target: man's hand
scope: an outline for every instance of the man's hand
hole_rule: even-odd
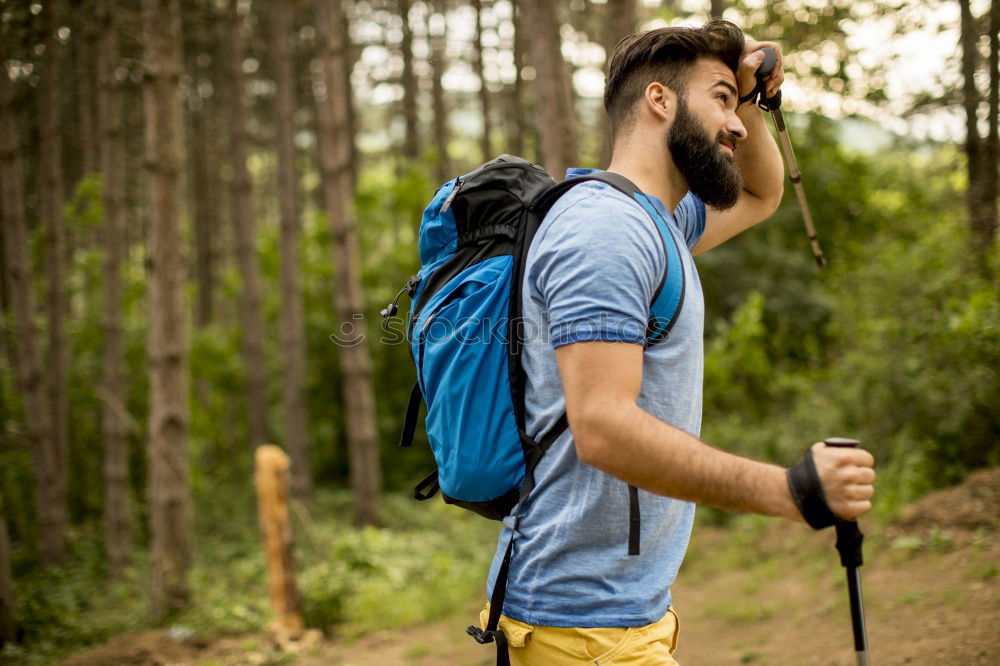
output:
[[[773,97],[779,90],[784,80],[782,51],[779,43],[770,41],[758,42],[747,35],[737,76],[739,94],[741,98],[750,93],[757,85],[756,72],[765,57],[762,49],[767,48],[773,49],[777,57],[776,63],[772,71],[765,79],[766,94],[768,98]]]
[[[872,509],[871,499],[874,493],[874,483],[876,476],[874,468],[875,460],[871,453],[863,449],[829,446],[820,441],[812,446],[813,460],[822,485],[827,504],[832,512],[838,517],[845,520],[854,520]]]

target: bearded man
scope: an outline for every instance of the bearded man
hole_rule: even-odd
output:
[[[647,345],[649,306],[665,274],[667,252],[649,210],[608,184],[592,181],[574,187],[549,210],[529,250],[522,293],[525,328],[551,334],[523,342],[522,362],[526,377],[527,432],[537,439],[566,412],[569,425],[535,468],[535,486],[515,520],[507,518],[487,585],[491,594],[510,539],[514,538],[500,623],[512,664],[673,664],[679,629],[669,593],[688,544],[696,503],[804,521],[783,467],[738,457],[700,441],[703,363],[703,296],[693,258],[771,216],[781,200],[784,173],[781,156],[758,108],[740,99],[756,87],[755,73],[768,46],[778,54],[777,64],[765,82],[768,98],[783,84],[780,45],[748,39],[734,24],[716,20],[700,28],[664,28],[624,38],[610,59],[604,104],[611,122],[614,150],[609,170],[631,180],[665,221],[678,249],[684,277],[684,299],[666,341]],[[874,475],[872,455],[860,449],[825,447],[819,442],[809,452],[828,510],[841,519],[854,519],[871,509]],[[638,554],[627,552],[630,506],[637,522]],[[480,615],[486,628],[490,605]],[[569,178],[588,172],[571,168]]]

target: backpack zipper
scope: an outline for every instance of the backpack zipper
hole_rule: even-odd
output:
[[[479,169],[463,177],[456,178],[456,186],[446,198],[441,207],[440,214],[447,211],[463,186],[471,179],[488,172],[500,168],[518,168],[526,170],[532,169],[537,170],[543,170],[540,166],[533,164],[527,164],[519,162],[498,162]]]
[[[461,178],[463,177],[457,177],[455,186],[450,194],[446,198],[441,207],[440,212],[443,213],[449,209],[453,201],[466,181]]]

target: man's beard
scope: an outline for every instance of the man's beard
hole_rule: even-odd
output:
[[[741,193],[743,182],[742,175],[731,155],[724,154],[719,142],[726,139],[735,150],[737,138],[721,129],[714,141],[708,137],[705,129],[695,116],[691,114],[683,97],[678,96],[678,104],[676,116],[667,136],[667,145],[675,165],[686,180],[691,191],[707,205],[719,210],[727,210],[735,205]]]

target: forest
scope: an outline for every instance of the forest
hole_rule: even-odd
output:
[[[611,153],[602,99],[606,57],[621,38],[640,30],[727,18],[757,39],[782,43],[785,61],[784,116],[828,266],[816,268],[791,183],[777,212],[760,226],[697,259],[706,299],[703,440],[742,455],[790,466],[808,445],[833,434],[854,437],[876,456],[879,475],[873,522],[886,523],[917,499],[1000,462],[1000,251],[997,240],[1000,149],[999,0],[134,0],[0,0],[0,656],[1,663],[45,663],[118,635],[164,626],[179,636],[213,637],[263,631],[271,621],[254,482],[254,451],[268,442],[288,452],[299,603],[306,628],[349,639],[447,616],[479,599],[498,531],[496,525],[438,501],[415,504],[410,488],[435,466],[422,426],[411,449],[397,447],[415,371],[406,345],[382,331],[380,313],[420,266],[416,242],[422,210],[441,184],[503,153],[524,156],[560,179],[569,166],[606,167]],[[738,533],[746,524],[735,515],[700,507],[698,524]]]

